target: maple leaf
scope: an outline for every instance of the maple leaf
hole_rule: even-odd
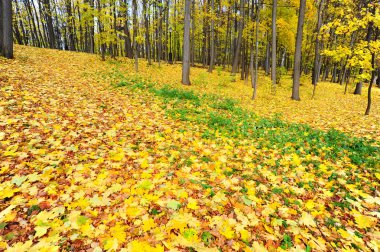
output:
[[[312,215],[306,212],[303,212],[301,217],[299,221],[300,224],[303,225],[307,226],[316,227],[316,224],[313,217],[312,216]]]
[[[360,214],[361,213],[356,213],[355,216],[355,221],[358,225],[359,228],[363,228],[363,229],[371,227],[376,225],[377,221],[377,219],[373,217],[368,216]]]
[[[35,231],[36,231],[35,235],[36,237],[40,237],[46,234],[48,229],[51,227],[47,226],[37,226],[36,228],[35,226]]]
[[[175,200],[172,200],[167,203],[167,207],[173,210],[178,210],[181,206],[180,202],[179,202]]]

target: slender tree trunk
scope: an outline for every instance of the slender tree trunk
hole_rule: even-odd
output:
[[[159,0],[158,4],[159,4],[158,8],[159,13],[158,30],[158,41],[157,48],[158,52],[157,53],[157,57],[159,65],[160,66],[162,58],[162,54],[163,48],[162,44],[163,28],[163,13],[162,0]]]
[[[271,73],[273,94],[274,93],[276,92],[276,64],[277,58],[276,54],[277,46],[277,27],[276,23],[277,15],[277,0],[273,0],[272,19],[272,66]]]
[[[236,47],[234,53],[234,58],[232,68],[232,74],[233,74],[237,73],[238,69],[240,54],[241,45],[242,41],[242,36],[244,25],[244,12],[245,14],[244,7],[244,0],[240,0],[240,12],[241,18],[239,22],[238,32],[238,36],[236,42]]]
[[[56,48],[56,44],[54,32],[52,15],[50,3],[50,0],[43,0],[43,2],[45,13],[45,18],[47,27],[47,31],[49,40],[49,47],[52,48]]]
[[[254,74],[253,99],[255,99],[257,94],[258,78],[258,67],[259,49],[259,43],[258,38],[259,32],[258,27],[259,29],[260,13],[260,9],[259,4],[260,3],[256,2],[256,25],[255,45],[256,45],[255,52],[255,72]]]
[[[375,62],[375,56],[376,56],[374,52],[373,51],[371,60],[372,70],[372,74],[371,79],[368,90],[368,94],[367,107],[365,113],[365,115],[369,115],[371,109],[372,97],[372,89],[374,81],[376,75]],[[379,28],[377,28],[375,33],[374,40],[375,41],[377,40],[379,33]],[[369,25],[373,27],[373,23],[373,22],[371,22],[372,25]],[[374,11],[373,12],[374,14]]]
[[[214,0],[211,0],[211,26],[210,43],[210,62],[208,72],[212,73],[214,67],[215,55],[215,37],[214,32],[215,34],[214,27],[214,19],[215,11]]]
[[[182,84],[186,85],[190,85],[190,37],[191,7],[191,0],[185,0],[185,10],[184,29],[183,50],[183,57],[182,78]]]
[[[300,0],[300,6],[299,13],[297,30],[297,34],[295,50],[294,68],[293,77],[293,82],[292,95],[291,99],[299,101],[300,100],[299,89],[300,88],[301,62],[302,46],[303,32],[304,20],[306,4],[306,0]]]
[[[265,71],[267,76],[269,75],[270,71],[270,44],[269,40],[268,31],[266,34],[267,40],[266,49],[265,66]]]
[[[142,1],[143,8],[143,12],[145,28],[145,33],[146,55],[148,62],[149,66],[150,65],[152,64],[151,57],[151,50],[149,28],[149,22],[147,6],[147,1],[145,0]]]
[[[71,6],[71,2],[70,0],[66,0],[67,21],[68,25],[69,39],[69,50],[74,51],[76,50],[75,43],[75,37],[73,23],[73,19]]]
[[[2,21],[3,25],[2,29],[3,31],[1,35],[3,38],[2,55],[8,59],[12,59],[13,57],[13,39],[12,18],[12,1],[8,0],[1,0],[2,2],[1,10],[2,12]]]
[[[132,59],[133,57],[133,51],[132,46],[131,37],[128,24],[129,19],[128,14],[128,1],[126,0],[124,0],[125,11],[124,14],[125,19],[124,26],[124,46],[126,58],[127,57]]]
[[[320,0],[319,2],[318,9],[318,19],[316,29],[315,51],[314,56],[314,62],[312,78],[312,83],[313,85],[317,85],[319,77],[320,54],[319,49],[320,51],[320,40],[319,42],[320,29],[322,25],[322,9],[324,4],[324,0]],[[314,97],[314,93],[313,91],[313,95]]]
[[[138,72],[138,50],[137,43],[136,39],[138,31],[137,14],[137,1],[135,0],[132,1],[133,9],[133,49],[135,64],[135,71]]]

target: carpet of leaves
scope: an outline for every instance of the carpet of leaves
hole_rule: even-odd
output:
[[[260,144],[267,139],[254,141],[221,134],[211,138],[202,137],[210,126],[169,117],[165,110],[165,101],[150,93],[126,88],[113,88],[111,84],[116,80],[113,62],[101,62],[97,56],[16,46],[16,60],[0,60],[0,250],[13,251],[216,251],[349,251],[354,250],[377,251],[380,246],[380,197],[379,192],[380,176],[378,163],[371,167],[364,164],[357,165],[344,155],[334,159],[308,153],[306,148],[296,149],[291,143],[287,144],[287,152]],[[126,75],[133,74],[133,61],[122,61],[121,67]]]

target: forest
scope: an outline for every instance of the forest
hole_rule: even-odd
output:
[[[0,0],[0,251],[275,251],[379,251],[380,244],[380,1],[367,0]]]

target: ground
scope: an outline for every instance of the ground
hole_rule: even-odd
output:
[[[377,250],[380,245],[379,212],[380,154],[379,141],[379,91],[375,88],[372,116],[363,116],[366,96],[343,95],[344,88],[336,84],[322,83],[318,86],[316,99],[311,100],[311,88],[307,82],[301,88],[301,102],[290,101],[290,80],[286,78],[274,96],[269,93],[270,81],[261,75],[257,101],[251,102],[251,86],[240,81],[232,82],[229,74],[219,70],[210,75],[202,68],[192,68],[192,87],[180,86],[180,65],[149,66],[141,59],[139,76],[133,72],[133,61],[123,59],[101,62],[97,55],[15,46],[15,60],[0,60],[0,250],[17,251],[111,251],[115,250],[134,251],[240,251],[324,251]]]

